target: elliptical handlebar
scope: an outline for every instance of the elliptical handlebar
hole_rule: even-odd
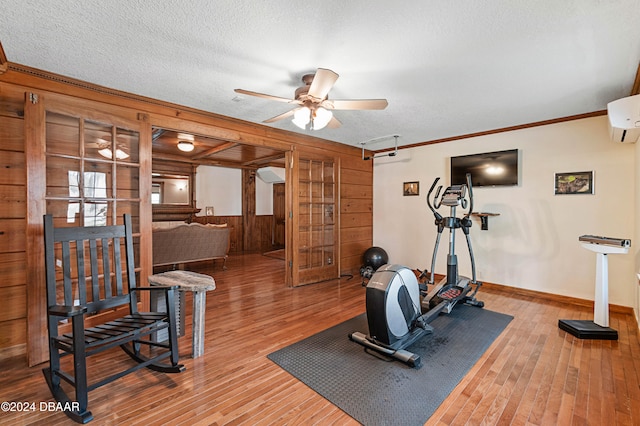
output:
[[[433,213],[436,219],[442,219],[442,217],[437,211],[441,204],[437,202],[442,186],[439,186],[433,199],[433,206],[430,200],[433,191],[440,179],[438,176],[434,181],[428,192],[426,199],[428,206]]]
[[[469,217],[473,211],[473,194],[472,183],[471,174],[467,172],[466,177],[467,185],[469,196],[469,208],[466,214],[465,213],[465,217]]]

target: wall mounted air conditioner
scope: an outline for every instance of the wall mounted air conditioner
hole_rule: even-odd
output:
[[[609,129],[611,138],[616,142],[629,143],[634,143],[640,141],[640,95],[636,95],[624,98],[608,103],[607,108],[609,123]]]

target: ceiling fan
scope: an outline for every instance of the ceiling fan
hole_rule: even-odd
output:
[[[301,129],[319,130],[327,126],[331,128],[339,128],[342,123],[333,116],[332,110],[383,110],[388,104],[387,99],[341,100],[329,100],[328,94],[338,78],[338,74],[328,69],[318,68],[315,74],[307,74],[302,77],[303,86],[296,89],[294,99],[285,98],[241,89],[234,89],[238,93],[298,105],[298,107],[284,113],[263,121],[265,123],[270,123],[293,116],[292,122]]]

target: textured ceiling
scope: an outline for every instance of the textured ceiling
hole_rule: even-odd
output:
[[[329,96],[334,99],[386,98],[390,104],[384,111],[335,111],[343,127],[313,132],[316,136],[356,146],[369,139],[384,138],[366,146],[372,150],[393,146],[393,139],[384,136],[400,134],[399,144],[404,145],[603,110],[609,101],[629,96],[640,59],[640,0],[468,0],[359,1],[326,0],[317,2],[234,0],[149,1],[139,0],[94,0],[55,2],[48,0],[3,0],[0,4],[0,40],[9,61],[121,90],[257,123],[291,109],[289,104],[233,93],[238,88],[291,98],[303,75],[321,66],[341,74]],[[268,125],[301,133],[289,119]]]

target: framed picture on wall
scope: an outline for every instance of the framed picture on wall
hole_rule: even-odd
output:
[[[214,207],[212,206],[208,206],[206,207],[205,208],[205,215],[208,216],[214,216]]]
[[[556,173],[554,181],[555,191],[555,195],[580,194],[594,194],[594,171],[584,171],[582,172],[576,172]]]
[[[403,195],[406,196],[418,196],[419,194],[419,182],[415,181],[413,182],[404,182],[403,185]]]

